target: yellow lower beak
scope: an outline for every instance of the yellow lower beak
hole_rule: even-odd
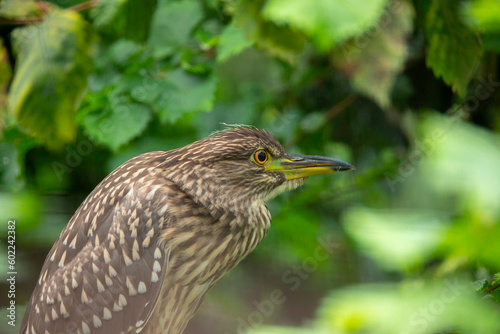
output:
[[[340,160],[321,156],[297,155],[288,155],[284,158],[275,160],[268,165],[267,165],[265,170],[269,172],[280,172],[284,173],[287,180],[297,179],[317,175],[333,173],[342,171],[355,170],[355,167],[348,163]]]

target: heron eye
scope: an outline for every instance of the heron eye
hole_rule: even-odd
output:
[[[256,151],[253,156],[255,162],[259,165],[263,165],[267,162],[269,158],[269,154],[264,150],[262,149],[260,149]]]

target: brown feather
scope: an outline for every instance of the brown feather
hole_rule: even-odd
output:
[[[247,128],[237,128],[221,132],[184,147],[167,152],[150,152],[131,159],[116,169],[100,183],[80,206],[48,254],[22,323],[21,333],[167,333],[172,334],[181,333],[207,293],[217,280],[251,252],[264,237],[271,223],[271,216],[263,200],[286,181],[281,173],[262,173],[262,168],[248,159],[256,149],[264,148],[273,156],[280,157],[286,154],[279,142],[266,132]]]

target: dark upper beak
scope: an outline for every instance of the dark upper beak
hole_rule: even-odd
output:
[[[295,179],[318,175],[351,170],[355,170],[355,167],[348,163],[337,159],[327,157],[307,155],[287,155],[283,158],[277,159],[271,163],[266,167],[266,171],[279,171],[284,173],[287,179]]]

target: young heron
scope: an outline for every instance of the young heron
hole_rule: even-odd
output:
[[[286,190],[293,189],[303,184],[309,176],[350,170],[355,168],[344,161],[324,157],[286,154],[279,142],[266,132],[244,126],[223,131],[181,148],[166,152],[150,152],[131,159],[116,169],[97,186],[76,211],[47,256],[21,325],[21,333],[35,334],[92,333],[96,334],[131,333],[157,333],[180,334],[193,316],[204,297],[217,280],[247,256],[262,240],[271,224],[271,217],[265,202]]]

